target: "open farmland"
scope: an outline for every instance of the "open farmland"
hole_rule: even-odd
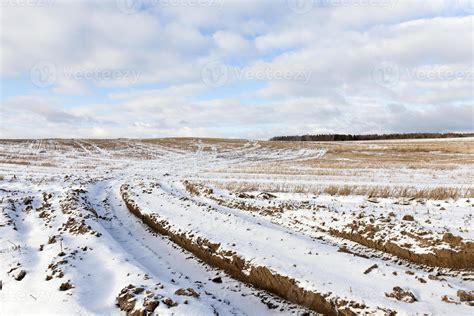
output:
[[[144,140],[0,140],[0,314],[31,311],[47,313],[114,314],[174,314],[223,315],[310,314],[338,315],[371,314],[436,314],[471,315],[474,310],[474,138],[456,139],[353,142],[279,142],[185,138]]]

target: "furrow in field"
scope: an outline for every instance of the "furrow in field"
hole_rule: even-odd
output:
[[[236,192],[232,195],[228,191],[221,195],[214,194],[214,189],[203,185],[185,181],[186,190],[192,195],[198,195],[206,202],[216,203],[221,206],[237,209],[267,217],[287,227],[292,226],[310,234],[315,231],[354,242],[375,250],[395,256],[413,263],[427,266],[459,269],[474,270],[474,243],[470,239],[448,233],[437,233],[435,224],[429,229],[418,224],[412,215],[396,215],[393,211],[397,206],[401,213],[403,209],[396,205],[392,205],[392,210],[386,214],[373,214],[360,209],[356,214],[350,209],[346,212],[332,209],[326,205],[315,203],[321,201],[287,201],[283,200],[265,201],[250,194]],[[442,215],[446,210],[442,207],[442,211],[431,210],[436,215]],[[416,201],[403,200],[402,204],[416,203]],[[378,200],[374,199],[367,203],[379,204]],[[304,225],[311,221],[314,225]],[[425,220],[431,224],[430,220]]]
[[[385,264],[383,261],[355,256],[351,253],[341,252],[339,248],[263,219],[239,210],[206,203],[190,198],[184,185],[178,181],[174,182],[150,182],[138,181],[122,186],[122,196],[130,210],[155,231],[169,236],[175,243],[192,252],[210,264],[219,267],[235,278],[272,292],[291,301],[325,314],[377,312],[382,313],[396,310],[407,313],[445,311],[455,308],[461,313],[465,311],[465,306],[451,307],[440,299],[445,295],[454,295],[458,289],[465,290],[468,284],[454,282],[448,287],[441,281],[428,279],[428,273],[417,271],[416,277],[403,266]],[[391,292],[402,288],[405,294],[410,293],[416,298],[411,303],[395,299]]]
[[[129,191],[129,186],[125,185],[121,187],[122,197],[129,211],[139,218],[149,227],[154,231],[158,233],[169,237],[171,241],[195,255],[210,265],[221,269],[234,278],[260,289],[266,290],[292,302],[311,309],[326,315],[353,315],[354,313],[346,307],[342,308],[337,306],[334,299],[332,300],[325,298],[328,296],[314,291],[309,291],[298,285],[295,279],[280,274],[270,269],[265,266],[255,265],[243,258],[233,251],[224,249],[220,243],[215,243],[210,239],[198,237],[196,240],[192,234],[174,228],[172,224],[155,213],[151,214],[146,213],[133,199]],[[358,306],[356,302],[351,302],[353,305]]]

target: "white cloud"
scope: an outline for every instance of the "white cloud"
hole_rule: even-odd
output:
[[[240,55],[249,53],[251,46],[249,42],[244,38],[240,34],[226,31],[219,31],[213,34],[213,38],[217,46],[224,54],[231,55]]]
[[[364,6],[362,1],[324,1],[324,6],[315,6],[305,14],[297,14],[288,7],[286,1],[216,1],[214,5],[167,5],[157,2],[134,14],[125,14],[118,9],[114,1],[57,1],[48,6],[38,7],[2,6],[0,39],[2,85],[9,86],[8,97],[2,97],[1,137],[99,136],[118,137],[192,136],[267,137],[280,134],[324,132],[365,132],[412,131],[422,127],[424,131],[473,130],[472,117],[466,115],[473,106],[473,77],[449,79],[443,75],[451,71],[473,71],[472,19],[453,2],[441,0],[399,1],[380,0],[378,5]],[[308,81],[283,80],[276,75],[256,80],[246,76],[217,87],[207,86],[201,77],[203,67],[216,60],[254,72],[265,70],[309,73]],[[40,60],[51,62],[58,73],[50,87],[35,87],[30,79],[30,68]],[[403,74],[389,80],[394,84],[386,85],[373,75],[385,61],[393,65]],[[416,73],[427,69],[436,69],[438,75],[433,78],[420,77]],[[104,73],[118,72],[118,76],[104,79]],[[74,95],[74,106],[69,104]]]

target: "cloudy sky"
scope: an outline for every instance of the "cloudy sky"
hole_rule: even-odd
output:
[[[277,135],[323,133],[437,132],[474,130],[473,95],[473,26],[474,0],[303,0],[233,1],[221,0],[108,0],[101,1],[20,0],[1,0],[1,57],[0,138],[78,137],[154,137],[187,136],[248,138],[263,139]]]

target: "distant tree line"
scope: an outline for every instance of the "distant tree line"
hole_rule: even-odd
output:
[[[396,134],[374,134],[362,135],[340,134],[327,134],[307,135],[285,136],[280,136],[274,137],[269,140],[273,141],[348,141],[371,140],[380,140],[403,139],[420,139],[443,138],[474,137],[474,133],[410,133],[402,134],[398,133]]]

